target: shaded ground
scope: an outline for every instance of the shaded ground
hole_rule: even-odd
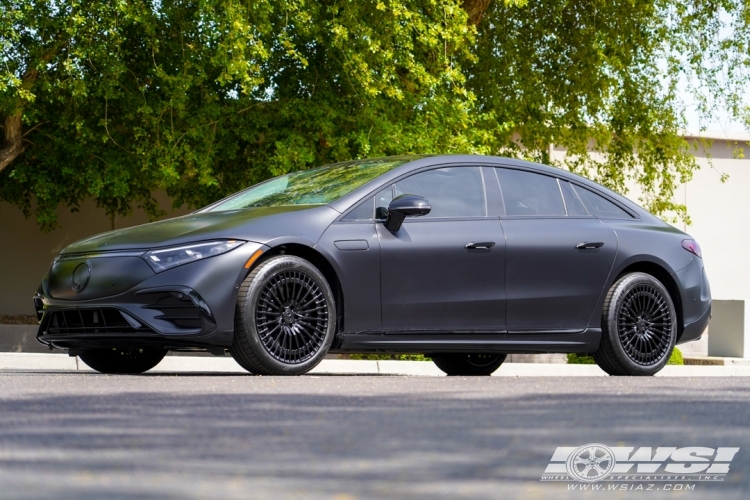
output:
[[[740,499],[750,498],[750,386],[747,378],[481,378],[396,377],[388,376],[312,376],[289,378],[195,374],[112,376],[84,373],[45,373],[3,372],[0,376],[0,498],[330,498],[335,499],[400,497],[405,498],[660,498],[670,497]],[[566,483],[542,484],[539,480],[556,446],[576,446],[597,442],[615,446],[740,446],[726,483],[699,483],[692,492],[568,492]]]

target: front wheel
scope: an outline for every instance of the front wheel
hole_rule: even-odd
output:
[[[435,354],[431,356],[433,361],[438,368],[450,376],[488,376],[498,369],[507,357],[506,354],[449,353],[448,353],[443,354]]]
[[[137,374],[145,372],[153,368],[161,362],[167,352],[166,350],[151,348],[132,348],[128,349],[122,348],[100,349],[95,349],[87,350],[80,354],[80,359],[87,365],[93,369],[102,373],[109,374]]]
[[[275,256],[257,266],[243,282],[240,288],[235,318],[234,340],[230,352],[238,364],[252,373],[263,375],[294,375],[306,373],[317,365],[325,357],[334,337],[336,322],[336,308],[332,291],[325,278],[319,270],[309,262],[296,256]]]
[[[606,296],[602,319],[602,336],[599,348],[593,356],[600,368],[611,375],[650,376],[661,370],[667,363],[675,345],[677,332],[677,320],[675,306],[667,290],[662,283],[652,276],[644,273],[632,273],[622,277],[613,285]]]

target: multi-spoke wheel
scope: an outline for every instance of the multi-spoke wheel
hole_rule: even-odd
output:
[[[230,352],[238,363],[250,372],[261,374],[299,374],[307,372],[319,363],[328,351],[334,335],[336,311],[332,292],[326,280],[319,270],[306,260],[292,256],[278,256],[261,263],[245,280],[240,289],[235,320],[235,333],[234,342]]]
[[[600,346],[594,357],[600,367],[611,375],[653,375],[667,364],[676,340],[677,324],[675,307],[667,290],[662,283],[652,276],[644,273],[632,273],[623,277],[615,283],[609,291],[605,301],[602,321],[603,331]]]
[[[433,361],[438,368],[450,376],[490,376],[503,363],[507,356],[504,354],[480,353],[444,353],[431,355]]]
[[[80,359],[90,367],[102,373],[113,374],[136,374],[145,372],[153,368],[163,359],[167,352],[166,350],[154,348],[100,348],[87,350],[80,354]]]

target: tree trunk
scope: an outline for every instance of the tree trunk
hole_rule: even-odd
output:
[[[0,172],[10,165],[12,161],[24,152],[25,148],[23,144],[22,121],[23,107],[25,103],[23,99],[19,99],[18,106],[12,114],[6,115],[4,125],[4,139],[0,145]],[[51,47],[43,53],[39,60],[43,63],[47,63],[60,51],[67,39],[67,35],[62,37],[56,37],[55,41]],[[22,77],[22,83],[21,87],[25,90],[30,91],[39,76],[39,72],[35,65],[30,65]]]
[[[22,139],[22,133],[21,110],[18,110],[15,114],[9,115],[5,118],[4,127],[4,142],[0,151],[0,171],[4,170],[10,163],[24,151]]]
[[[480,23],[492,0],[463,0],[463,9],[467,12],[469,19],[468,18],[469,23],[476,26]]]

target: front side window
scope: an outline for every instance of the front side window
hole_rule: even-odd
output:
[[[544,175],[526,171],[502,168],[496,169],[505,205],[506,215],[511,216],[565,216],[566,212],[562,197],[561,191],[556,178]]]
[[[392,193],[392,185],[389,186],[373,196],[369,197],[363,201],[347,214],[343,219],[348,221],[363,220],[372,220],[374,217],[378,219],[385,218],[387,214],[387,208],[393,198]]]
[[[212,207],[208,211],[221,211],[260,207],[270,207],[290,205],[323,205],[333,202],[386,172],[406,163],[409,159],[386,159],[382,160],[362,160],[331,165],[309,170],[291,173],[268,181],[245,190]]]
[[[450,167],[430,170],[418,173],[399,181],[395,185],[395,196],[406,194],[412,194],[424,197],[428,200],[431,206],[430,213],[423,217],[430,218],[463,217],[486,217],[486,205],[483,180],[480,167]]]

